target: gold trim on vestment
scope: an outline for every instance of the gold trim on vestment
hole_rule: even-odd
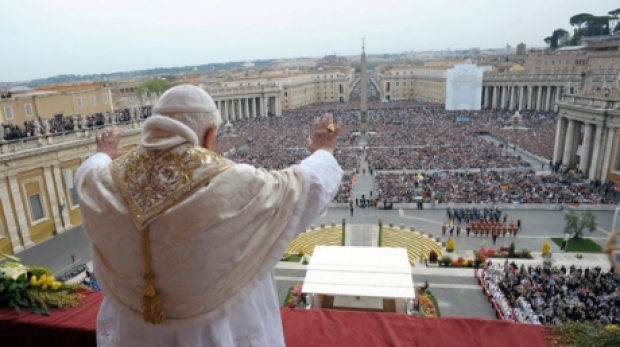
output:
[[[234,165],[234,164],[212,151],[186,143],[166,150],[160,151],[151,151],[138,147],[112,162],[110,169],[114,182],[136,225],[139,229],[143,229],[146,225],[170,208],[205,185],[216,176]]]

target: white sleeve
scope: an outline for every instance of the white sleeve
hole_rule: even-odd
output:
[[[302,175],[303,179],[309,181],[310,185],[305,208],[300,218],[296,235],[300,233],[316,218],[325,211],[337,192],[341,182],[343,172],[332,154],[323,150],[318,150],[302,161],[295,169]]]
[[[86,160],[78,169],[76,173],[74,181],[76,186],[79,186],[80,179],[87,170],[93,167],[110,163],[112,160],[108,155],[100,152],[98,152]]]

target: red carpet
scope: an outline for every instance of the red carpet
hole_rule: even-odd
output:
[[[96,321],[98,310],[102,300],[102,295],[98,292],[87,292],[79,307],[68,309],[51,309],[51,316],[36,315],[26,312],[19,314],[14,309],[0,308],[0,346],[4,347],[39,346],[53,347],[80,346],[96,346]]]
[[[334,310],[315,310],[281,309],[287,347],[354,347],[365,346],[380,347],[389,346],[482,347],[486,346],[499,347],[505,346],[516,347],[547,347],[542,327],[491,320],[444,318],[427,318],[384,313],[371,313]],[[72,346],[87,347],[96,345],[95,335],[96,317],[102,298],[100,293],[88,292],[79,308],[64,310],[54,309],[51,316],[41,316],[23,312],[19,314],[12,310],[4,308],[0,309],[0,346],[14,347],[29,346],[42,346],[51,347]]]
[[[287,347],[330,347],[389,346],[476,347],[490,346],[495,347],[548,347],[543,330],[540,326],[526,325],[495,320],[444,318],[428,318],[385,313],[372,313],[331,310],[309,310],[281,309]]]

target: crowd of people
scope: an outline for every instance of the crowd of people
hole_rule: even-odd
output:
[[[393,103],[384,104],[369,111],[369,129],[375,136],[371,137],[369,144],[372,147],[383,147],[396,148],[412,146],[439,146],[448,144],[469,143],[476,140],[476,135],[483,134],[490,134],[504,142],[509,143],[545,158],[551,158],[554,145],[556,114],[549,112],[523,111],[521,122],[522,130],[511,130],[513,111],[501,110],[459,111],[446,111],[443,106],[418,104],[410,102],[400,102],[398,107],[394,107]]]
[[[585,183],[577,179],[573,172],[566,173],[538,174],[532,170],[524,171],[517,170],[505,171],[490,171],[435,172],[430,174],[416,173],[388,173],[380,172],[375,174],[375,187],[381,199],[397,203],[409,203],[419,200],[420,196],[426,202],[436,201],[438,203],[536,203],[559,204],[611,204],[617,202],[617,188],[613,182],[607,182],[603,183],[596,181]]]
[[[346,171],[351,171],[358,166],[359,152],[357,141],[359,121],[355,112],[337,109],[322,111],[304,109],[286,112],[283,117],[254,118],[238,120],[228,124],[223,124],[218,131],[218,152],[225,153],[228,158],[234,161],[250,164],[272,170],[284,168],[299,162],[307,156],[306,142],[312,128],[312,123],[314,119],[327,112],[333,113],[336,122],[342,122],[337,148],[334,154],[342,168]]]
[[[504,319],[525,323],[538,324],[558,325],[569,322],[590,322],[604,324],[620,324],[620,275],[612,270],[604,271],[600,267],[580,269],[573,266],[567,267],[529,266],[518,265],[506,261],[503,266],[497,264],[482,270],[482,278],[491,295],[501,308]]]
[[[63,133],[90,128],[103,126],[107,123],[113,122],[116,124],[125,123],[131,121],[132,110],[128,109],[121,109],[114,112],[107,113],[82,114],[70,116],[58,115],[50,118],[42,117],[28,121],[24,121],[22,126],[10,124],[0,124],[0,133],[5,141],[15,140],[42,135],[47,133],[52,134]],[[134,110],[134,117],[138,119],[148,118],[151,114],[151,106],[144,106],[138,110]]]

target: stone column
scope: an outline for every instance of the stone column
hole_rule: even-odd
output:
[[[513,110],[516,108],[516,99],[517,101],[516,92],[517,87],[515,86],[511,86],[510,89],[511,89],[510,98],[510,109]]]
[[[13,253],[17,253],[23,251],[24,247],[21,245],[20,238],[17,232],[18,226],[16,225],[13,212],[11,208],[10,198],[8,189],[4,180],[0,181],[0,199],[5,218],[7,230],[12,244]]]
[[[245,103],[244,107],[245,113],[244,117],[247,119],[251,118],[250,117],[249,106],[250,99],[249,98],[245,98]]]
[[[564,151],[564,147],[566,134],[567,120],[565,117],[558,116],[556,131],[555,143],[554,148],[553,163],[561,161]]]
[[[508,89],[508,87],[507,86],[503,86],[502,89],[501,101],[499,109],[504,109],[506,106],[506,96]]]
[[[568,119],[568,128],[566,132],[566,141],[564,147],[564,153],[562,163],[568,167],[570,167],[571,163],[571,159],[572,159],[574,154],[573,151],[574,146],[573,145],[575,129],[575,125],[576,121],[572,119]]]
[[[64,194],[60,194],[60,199],[59,197],[60,204],[66,206],[62,210],[62,219],[64,222],[64,226],[65,230],[73,228],[73,226],[71,223],[69,213],[69,203],[64,196]],[[56,164],[52,164],[52,171],[56,185],[60,191],[64,192],[63,186],[64,187],[60,165]]]
[[[230,115],[232,120],[237,120],[236,110],[235,99],[231,99],[233,100],[230,100],[231,111]]]
[[[497,101],[498,97],[497,96],[498,92],[498,88],[499,87],[495,86],[493,88],[492,106],[493,109],[497,108]]]
[[[523,104],[525,89],[525,87],[523,86],[520,87],[519,99],[518,106],[519,110],[520,110],[524,109]]]
[[[277,94],[274,98],[275,106],[275,114],[276,116],[280,116],[282,115],[281,110],[281,101],[278,95]]]
[[[532,102],[533,93],[533,89],[531,85],[528,85],[527,88],[527,108],[528,110],[533,108],[532,106],[533,100]]]
[[[488,87],[484,87],[484,93],[485,91],[484,100],[484,104],[483,108],[486,109],[490,108],[489,107],[491,87],[487,86]]]
[[[229,121],[228,109],[226,100],[221,100],[220,103],[220,111],[224,121]]]
[[[11,175],[9,178],[9,185],[14,204],[19,229],[23,242],[25,248],[29,248],[35,244],[31,240],[29,232],[28,224],[26,220],[26,213],[29,213],[31,211],[25,211],[25,207],[19,187],[19,183],[15,175]],[[41,203],[44,204],[45,203],[44,199],[41,199]]]
[[[592,125],[586,123],[585,126],[584,138],[582,144],[581,158],[580,159],[579,167],[581,171],[587,174],[589,170],[589,163],[591,155],[592,130]]]
[[[268,114],[267,101],[269,98],[268,96],[264,96],[261,98],[262,108],[261,106],[262,116],[264,117],[268,117]]]
[[[534,108],[538,111],[540,110],[541,106],[542,91],[542,87],[538,86],[537,89],[537,93],[536,108]]]
[[[550,109],[551,93],[551,87],[547,85],[546,90],[545,102],[545,106],[544,110],[547,111]]]
[[[600,174],[600,180],[603,181],[607,180],[607,176],[609,169],[610,162],[613,160],[611,157],[613,146],[613,142],[616,128],[610,126],[607,132],[607,136],[604,154],[603,161],[603,165],[602,170]]]
[[[252,107],[252,117],[255,118],[257,117],[258,101],[259,100],[255,97],[254,97],[251,99],[253,104]]]
[[[599,154],[601,147],[603,132],[602,126],[597,124],[596,127],[596,132],[593,140],[594,144],[594,148],[592,152],[592,158],[589,170],[589,179],[597,179],[599,174]]]
[[[553,110],[554,112],[558,112],[559,107],[557,104],[557,103],[560,99],[561,89],[561,87],[556,86],[555,88],[555,92],[553,106]]]
[[[47,188],[47,192],[50,200],[51,210],[51,215],[52,215],[57,233],[61,233],[65,231],[65,229],[61,222],[59,211],[59,205],[58,201],[54,187],[54,182],[52,177],[51,166],[44,166],[44,172],[45,184]],[[62,186],[59,186],[59,190],[60,190]]]

